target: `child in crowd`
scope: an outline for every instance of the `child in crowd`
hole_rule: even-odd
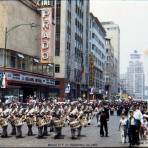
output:
[[[146,140],[148,133],[148,122],[146,117],[143,117],[143,122],[141,126],[141,134],[140,132],[141,138],[142,140]]]
[[[121,140],[122,144],[126,143],[127,131],[127,125],[126,127],[127,123],[127,118],[126,118],[124,113],[122,113],[121,116],[121,118],[119,122],[119,131],[121,131]]]

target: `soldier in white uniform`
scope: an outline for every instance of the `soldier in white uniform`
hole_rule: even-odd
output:
[[[12,128],[11,133],[11,135],[16,135],[16,131],[15,122],[15,116],[17,112],[17,104],[12,104],[10,111],[11,109],[10,113],[11,112],[9,120]]]
[[[38,132],[38,138],[43,138],[44,137],[43,132],[43,125],[44,127],[43,122],[44,110],[42,105],[43,104],[39,103],[37,111],[37,117],[36,115],[37,120]]]
[[[78,117],[78,111],[76,106],[74,105],[76,104],[71,104],[71,111],[68,118],[70,127],[71,127],[71,134],[72,138],[71,136],[72,139],[77,139],[76,135],[76,131],[78,128],[79,126],[80,128],[80,124],[78,120],[77,121]]]
[[[26,118],[27,116],[26,121],[28,129],[28,136],[33,136],[33,132],[32,129],[34,122],[34,117],[35,107],[34,109],[33,104],[29,104],[29,106],[27,110],[26,111]]]
[[[23,112],[24,114],[23,109],[21,105],[19,105],[16,115],[16,120],[15,118],[16,122],[15,120],[16,125],[15,123],[16,129],[16,138],[22,138],[22,130],[23,120],[22,116],[23,118]]]
[[[2,128],[2,133],[1,137],[3,138],[7,138],[8,136],[7,130],[8,124],[8,118],[10,111],[8,107],[9,106],[3,106],[3,110],[1,118],[2,122],[2,126],[1,124]]]

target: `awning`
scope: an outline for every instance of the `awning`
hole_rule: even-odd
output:
[[[24,56],[23,55],[18,53],[18,55],[17,53],[18,57],[24,59]]]
[[[33,59],[34,62],[39,63],[39,60],[37,59]]]

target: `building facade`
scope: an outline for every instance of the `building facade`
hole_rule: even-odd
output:
[[[120,80],[120,30],[119,25],[118,25],[113,22],[102,22],[102,24],[106,31],[107,37],[111,39],[111,43],[114,49],[114,62],[117,68],[116,71],[116,80],[114,80],[114,88],[116,88],[116,90],[114,90],[114,94],[118,94],[120,90],[119,91],[120,87],[120,82],[119,84]]]
[[[85,1],[86,0],[73,1],[75,0],[51,0],[48,2],[53,5],[55,12],[55,29],[56,27],[55,36],[55,58],[54,56],[55,72],[56,84],[57,88],[53,88],[53,93],[54,93],[59,97],[62,99],[67,98],[73,99],[84,96],[87,96],[88,84],[88,31],[89,7],[89,0]],[[69,92],[65,91],[68,85],[70,88]],[[47,3],[48,1],[47,0],[43,0],[41,1]]]
[[[105,42],[106,53],[105,68],[105,91],[109,99],[111,99],[111,98],[115,91],[116,90],[115,85],[115,81],[117,76],[116,73],[116,66],[114,54],[114,49],[111,44],[111,39],[106,37],[106,44]]]
[[[104,78],[105,72],[105,66],[106,54],[105,41],[105,37],[106,33],[104,29],[99,21],[97,17],[95,17],[91,12],[90,14],[90,23],[89,28],[90,26],[89,33],[89,50],[90,56],[89,61],[90,65],[89,76],[89,86],[94,88],[94,94],[96,94],[96,97],[103,93],[105,85],[105,76]]]
[[[127,91],[129,95],[136,99],[141,100],[144,98],[144,72],[143,63],[141,61],[141,56],[136,50],[131,54],[130,55],[130,60],[129,65],[127,69]]]
[[[55,86],[54,73],[53,69],[50,65],[41,63],[40,60],[40,37],[41,31],[40,27],[41,23],[41,16],[40,11],[38,11],[34,3],[28,0],[25,1],[18,0],[14,1],[0,1],[0,37],[1,35],[0,42],[0,71],[1,79],[5,72],[8,84],[7,88],[0,88],[0,98],[5,98],[11,96],[15,98],[19,98],[26,99],[26,97],[30,95],[36,97],[40,98],[45,96],[46,98],[50,96],[50,89]]]

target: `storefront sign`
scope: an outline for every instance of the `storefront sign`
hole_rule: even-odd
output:
[[[41,11],[41,63],[53,63],[53,48],[54,50],[53,43],[54,45],[53,40],[54,42],[53,37],[53,31],[52,16],[52,7],[44,7],[46,8],[42,8]]]
[[[36,84],[53,85],[55,85],[55,81],[51,79],[39,77],[32,76],[23,74],[12,73],[10,72],[6,72],[7,80],[11,80],[23,82],[24,80],[24,82],[28,82]]]

